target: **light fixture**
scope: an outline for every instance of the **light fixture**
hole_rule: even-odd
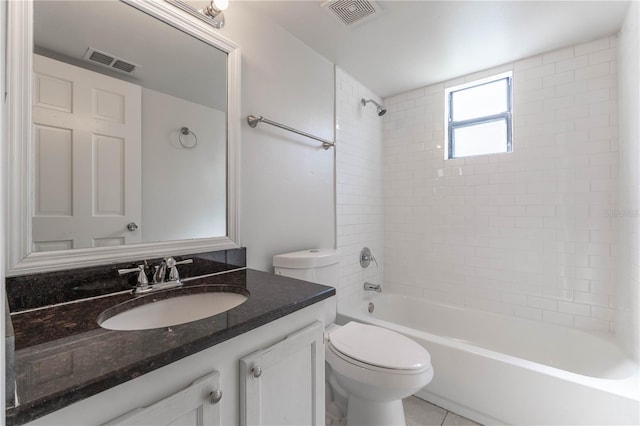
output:
[[[199,12],[211,18],[212,24],[214,27],[220,29],[224,27],[225,21],[224,15],[222,12],[228,8],[229,4],[229,0],[211,0],[210,4]]]

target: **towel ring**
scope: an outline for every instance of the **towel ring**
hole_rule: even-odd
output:
[[[178,136],[178,139],[181,146],[187,149],[191,149],[196,147],[198,142],[198,139],[196,134],[187,127],[182,127]],[[186,145],[183,141],[183,136],[187,136],[191,134],[192,135],[193,135],[195,142],[191,145]]]

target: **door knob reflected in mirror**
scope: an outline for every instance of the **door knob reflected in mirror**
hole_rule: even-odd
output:
[[[222,398],[222,394],[221,390],[215,390],[209,393],[209,400],[210,404],[214,404],[218,403],[221,399]]]

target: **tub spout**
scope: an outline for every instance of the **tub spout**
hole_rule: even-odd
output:
[[[382,291],[382,288],[380,284],[374,284],[369,282],[365,282],[364,285],[364,290],[367,291],[375,291],[379,293]]]

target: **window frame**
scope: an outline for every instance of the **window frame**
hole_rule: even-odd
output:
[[[446,140],[447,152],[446,159],[464,158],[473,156],[506,153],[511,153],[513,148],[512,133],[512,104],[512,98],[513,90],[512,86],[513,78],[512,71],[507,72],[448,88],[445,91],[445,98],[447,115],[446,119],[447,127],[447,142]],[[453,94],[457,92],[487,85],[502,80],[507,80],[507,110],[501,113],[477,117],[469,119],[457,121],[453,121]],[[476,125],[489,123],[498,121],[505,121],[506,125],[507,138],[505,151],[495,152],[489,152],[465,156],[454,156],[455,150],[454,130],[459,128],[470,127]]]

